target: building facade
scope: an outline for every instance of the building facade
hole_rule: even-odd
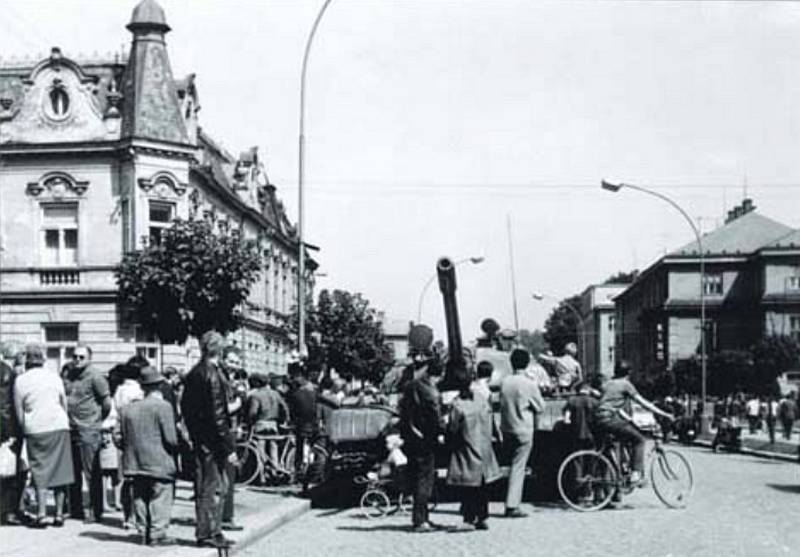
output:
[[[244,308],[244,326],[229,337],[242,348],[248,370],[281,373],[292,344],[284,326],[296,302],[298,240],[255,147],[236,157],[223,149],[198,125],[199,101],[194,75],[174,79],[164,36],[170,31],[162,8],[153,0],[144,0],[135,7],[128,28],[133,37],[129,52],[99,60],[72,60],[54,47],[48,57],[35,63],[13,63],[0,66],[0,333],[3,339],[45,342],[51,366],[62,366],[78,341],[92,345],[95,361],[104,370],[138,352],[161,366],[188,367],[197,355],[194,346],[163,345],[140,329],[118,302],[114,270],[124,253],[158,241],[161,230],[177,218],[210,218],[220,227],[240,226],[246,238],[258,239],[264,251],[264,269]],[[307,283],[310,289],[315,263],[309,259]]]
[[[616,360],[615,348],[616,334],[616,312],[614,298],[626,288],[625,284],[609,283],[589,286],[581,295],[580,309],[583,329],[581,336],[582,348],[586,366],[585,373],[589,375],[598,374],[607,377],[612,376]]]
[[[745,350],[766,335],[791,334],[800,339],[800,240],[797,230],[756,213],[751,200],[747,199],[728,214],[727,223],[702,237],[705,271],[702,286],[705,298],[706,312],[705,330],[707,353],[723,350]],[[638,276],[634,283],[615,298],[617,327],[616,348],[618,356],[629,360],[638,373],[658,373],[670,368],[678,360],[699,354],[701,342],[700,301],[700,251],[696,241],[659,259]]]

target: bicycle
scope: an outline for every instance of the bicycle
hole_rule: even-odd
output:
[[[598,510],[609,505],[614,498],[631,493],[636,486],[631,480],[632,470],[629,465],[630,459],[626,447],[620,450],[619,443],[610,435],[604,435],[599,448],[594,450],[588,449],[575,451],[566,457],[558,470],[558,487],[561,497],[568,506],[576,510],[585,512]],[[650,482],[657,498],[669,508],[682,508],[687,505],[693,490],[693,472],[689,461],[680,453],[673,449],[665,449],[660,440],[656,438],[653,446],[648,452]]]
[[[240,441],[236,444],[236,452],[239,462],[236,472],[235,483],[239,485],[249,485],[258,480],[261,484],[265,484],[268,478],[280,485],[292,482],[294,474],[294,449],[295,441],[294,436],[287,433],[280,434],[259,434],[251,429],[244,440]],[[266,448],[272,441],[280,444],[277,461],[271,457]]]

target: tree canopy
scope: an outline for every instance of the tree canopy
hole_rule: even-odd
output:
[[[548,344],[544,337],[544,333],[538,329],[531,331],[527,329],[520,329],[519,334],[519,343],[526,349],[533,354],[538,354],[548,349]]]
[[[562,353],[565,345],[570,342],[574,342],[580,346],[582,344],[578,341],[579,333],[579,321],[574,311],[580,311],[581,299],[580,295],[575,295],[561,301],[557,307],[553,310],[544,325],[544,339],[556,353]]]
[[[386,344],[381,321],[377,312],[361,294],[348,292],[343,290],[321,290],[316,305],[309,307],[306,325],[310,366],[334,368],[340,375],[366,379],[378,383],[394,362],[391,347]],[[296,329],[297,321],[296,317],[293,322]]]
[[[258,277],[262,267],[262,257],[256,241],[243,239],[238,228],[218,227],[213,220],[178,220],[162,231],[159,243],[151,242],[141,250],[126,254],[116,272],[116,277],[122,302],[134,310],[137,323],[164,342],[184,343],[190,335],[197,337],[212,329],[224,334],[238,328],[241,321],[241,304],[246,300],[251,286]]]
[[[620,271],[608,277],[602,284],[629,284],[633,283],[638,275],[638,269],[633,270],[628,272]]]

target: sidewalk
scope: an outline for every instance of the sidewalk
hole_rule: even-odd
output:
[[[793,461],[797,461],[798,457],[798,446],[800,446],[800,436],[795,428],[790,440],[784,440],[779,430],[776,432],[774,444],[770,443],[768,433],[761,431],[751,434],[745,425],[742,431],[742,453],[770,458]],[[709,434],[699,436],[695,442],[702,445],[710,447],[715,434],[715,430],[711,430]],[[719,450],[723,451],[726,449],[722,448]]]
[[[218,553],[215,548],[196,548],[194,536],[194,507],[191,484],[179,481],[169,534],[178,541],[174,546],[160,548],[138,545],[136,530],[123,530],[121,512],[113,511],[105,515],[102,524],[85,524],[81,521],[68,519],[64,527],[59,529],[50,527],[40,530],[16,526],[5,526],[0,529],[0,556],[51,557],[56,553],[66,557],[134,557],[158,555],[204,557],[217,557]],[[235,520],[244,527],[244,531],[225,534],[238,543],[230,550],[232,554],[307,511],[310,507],[310,501],[296,497],[293,491],[264,488],[237,488],[235,499]]]

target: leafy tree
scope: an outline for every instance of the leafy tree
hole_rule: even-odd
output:
[[[629,272],[620,271],[608,277],[602,284],[610,284],[614,283],[621,284],[629,284],[633,283],[638,275],[638,271],[639,270],[635,269]]]
[[[308,309],[306,328],[308,335],[309,367],[325,366],[335,369],[340,375],[366,379],[378,384],[386,372],[392,367],[393,359],[391,348],[386,344],[381,322],[376,311],[362,295],[340,290],[323,290],[319,293],[317,304]],[[297,328],[297,315],[292,325]]]
[[[177,220],[163,232],[158,243],[151,243],[141,250],[126,254],[115,273],[121,300],[134,309],[137,322],[147,331],[156,335],[164,343],[183,343],[191,335],[197,337],[212,329],[225,333],[237,329],[241,322],[240,306],[247,298],[251,286],[258,277],[261,267],[262,258],[256,241],[243,239],[239,230],[216,226],[214,220]]]
[[[780,374],[788,370],[800,368],[800,341],[788,335],[777,335],[765,337],[751,348],[752,357],[754,368],[755,381],[759,391],[769,395],[769,391],[774,391],[777,379]]]
[[[523,347],[533,354],[538,354],[547,350],[548,348],[548,344],[544,337],[544,333],[538,329],[531,331],[527,329],[520,329],[519,334],[519,342]]]
[[[581,305],[581,298],[579,294],[561,301],[559,305],[553,310],[545,323],[543,337],[552,349],[557,353],[562,353],[565,345],[570,342],[575,342],[579,346],[582,344],[578,341],[579,333],[579,321],[573,310],[569,306],[578,311]]]

